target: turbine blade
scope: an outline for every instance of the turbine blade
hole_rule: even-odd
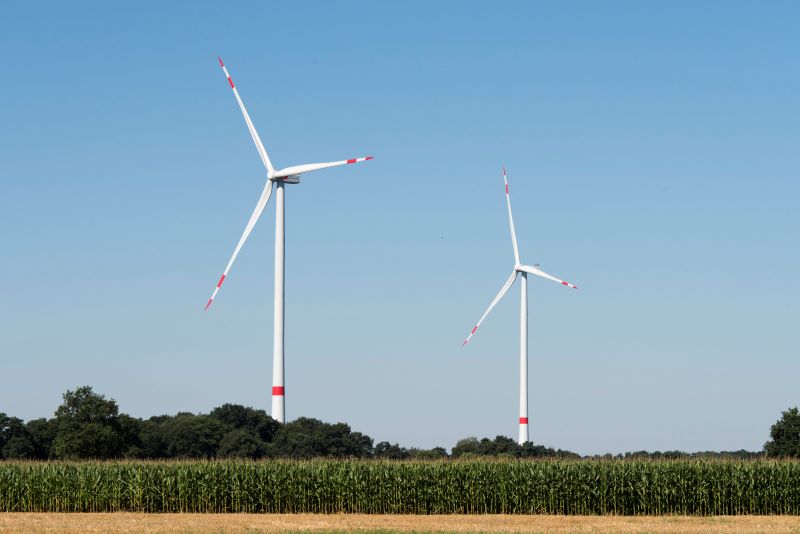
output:
[[[274,177],[278,178],[291,176],[322,169],[337,166],[356,163],[375,159],[371,156],[338,161],[325,163],[304,164],[285,168],[274,173]]]
[[[487,309],[461,345],[466,345],[489,313],[508,291],[515,281],[517,276],[517,271],[515,270],[504,284]]]
[[[519,270],[553,281],[578,290],[577,286],[548,274],[533,266],[522,265],[518,267]]]
[[[506,173],[505,167],[503,165],[503,176],[505,185],[506,199],[507,203],[511,235],[515,259],[515,264],[519,264],[520,262],[515,229],[510,202],[509,189]]]
[[[266,151],[254,126],[232,79],[220,57],[217,57],[231,87],[243,115],[252,138],[255,144],[264,165],[268,172],[268,177],[271,178],[274,171],[273,167]]]
[[[205,311],[209,308],[221,287],[245,241],[248,237],[267,204],[272,192],[273,186],[273,182],[268,180],[254,210],[238,243],[211,297],[205,307]]]

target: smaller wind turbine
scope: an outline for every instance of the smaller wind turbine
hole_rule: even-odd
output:
[[[550,275],[540,270],[537,265],[533,266],[521,264],[518,249],[509,196],[509,187],[504,166],[503,173],[511,234],[515,263],[512,273],[501,289],[462,344],[466,345],[487,316],[513,285],[520,273],[521,275],[520,336],[520,392],[519,405],[520,409],[519,424],[519,445],[529,441],[528,416],[528,389],[527,379],[528,375],[527,366],[528,353],[527,310],[527,275],[531,274],[577,289],[575,285]]]

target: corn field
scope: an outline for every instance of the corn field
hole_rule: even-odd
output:
[[[437,514],[544,514],[691,515],[800,514],[800,461],[625,460],[582,460],[385,462],[357,460],[316,460],[312,461],[263,461],[69,462],[0,462],[0,511],[51,512],[189,512]]]

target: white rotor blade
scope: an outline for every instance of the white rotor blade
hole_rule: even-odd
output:
[[[333,162],[324,163],[304,164],[285,168],[274,173],[273,177],[278,178],[291,176],[335,166],[357,163],[374,159],[371,155],[366,157],[344,160]]]
[[[517,267],[517,269],[546,279],[550,280],[575,289],[578,289],[577,286],[548,274],[533,266],[522,265]]]
[[[230,269],[242,247],[267,204],[272,192],[273,184],[272,180],[267,180],[263,191],[252,214],[240,239],[211,297],[204,308],[207,310],[216,296]]]
[[[480,319],[463,342],[462,346],[467,344],[478,328],[490,312],[506,293],[516,280],[517,274],[516,269],[507,280]]]
[[[220,57],[218,56],[219,62],[226,76],[241,110],[249,130],[263,163],[267,169],[269,178],[274,173],[274,169],[263,145],[244,105],[235,86],[233,81]]]
[[[512,241],[514,252],[515,260],[515,264],[519,264],[520,262],[518,249],[515,231],[515,227],[513,221],[512,212],[510,204],[509,189],[506,173],[505,167],[503,165],[503,176],[505,184],[506,199],[507,203],[510,226]]]

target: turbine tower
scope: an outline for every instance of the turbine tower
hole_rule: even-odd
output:
[[[519,432],[518,443],[522,444],[529,441],[528,395],[528,375],[527,366],[528,362],[527,275],[531,274],[577,289],[573,284],[554,277],[540,270],[538,264],[533,266],[521,264],[519,254],[509,195],[509,188],[505,170],[503,166],[503,175],[515,264],[511,274],[480,319],[463,342],[462,346],[467,344],[487,316],[513,285],[519,275],[521,275],[520,326],[520,387],[519,410]]]
[[[285,423],[284,349],[284,273],[285,261],[284,188],[285,184],[300,184],[300,175],[304,173],[336,166],[356,163],[373,159],[371,156],[324,163],[304,164],[285,168],[281,170],[275,170],[241,99],[237,89],[222,60],[218,58],[221,66],[240,108],[249,131],[267,172],[266,181],[263,191],[239,241],[205,308],[206,310],[210,307],[228,274],[240,250],[269,201],[274,186],[276,190],[276,226],[275,249],[273,373],[272,400],[272,417],[281,423]]]

